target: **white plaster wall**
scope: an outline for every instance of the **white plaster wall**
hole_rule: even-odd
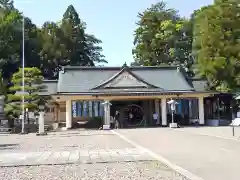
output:
[[[54,123],[54,113],[50,112],[49,113],[45,113],[44,118],[44,123],[46,124],[50,124]]]
[[[47,112],[49,113],[45,113],[45,124],[50,124],[54,123],[54,113],[52,112]],[[58,119],[59,117],[58,122],[65,122],[66,118],[66,113],[64,112],[59,112],[58,115]]]
[[[59,122],[65,122],[66,120],[66,112],[59,112],[58,115]]]

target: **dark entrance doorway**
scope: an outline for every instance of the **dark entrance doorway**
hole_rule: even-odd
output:
[[[143,115],[143,111],[142,107],[136,104],[131,104],[129,105],[128,105],[122,108],[123,117],[125,121],[128,126],[136,126],[142,124],[144,113]]]
[[[123,127],[142,126],[144,125],[143,118],[144,120],[144,112],[142,107],[143,101],[114,101],[116,102],[112,102],[111,111],[111,116],[115,117],[114,116],[117,110],[120,114],[119,120]]]

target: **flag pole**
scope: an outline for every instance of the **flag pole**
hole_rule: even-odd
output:
[[[25,66],[25,51],[24,53],[25,49],[25,23],[24,16],[23,14],[22,23],[22,128],[21,132],[24,133],[25,133],[25,108],[24,106],[25,102],[24,104],[25,100],[24,96],[25,94],[25,82],[24,78],[25,76],[24,72]]]

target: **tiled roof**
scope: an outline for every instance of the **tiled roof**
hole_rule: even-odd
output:
[[[40,92],[40,95],[46,95],[53,94],[57,93],[58,89],[57,91],[57,87],[58,81],[56,80],[44,80],[44,84],[46,88],[46,89],[43,90],[43,92]]]
[[[79,93],[105,93],[109,91],[116,92],[120,91],[129,92],[145,91],[154,92],[192,92],[196,90],[192,81],[187,80],[184,73],[179,68],[175,67],[110,67],[78,67],[64,67],[63,71],[59,72],[59,79],[56,81],[45,81],[49,94],[64,93],[74,94]],[[125,77],[127,73],[132,76],[131,80],[120,81],[122,82],[114,85],[117,87],[112,87],[112,82],[117,76],[120,80],[120,74],[125,71]],[[201,86],[199,90],[204,91]],[[137,83],[139,84],[139,88],[137,87]]]

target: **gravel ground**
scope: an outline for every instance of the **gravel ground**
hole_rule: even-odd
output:
[[[82,165],[76,164],[66,165],[44,166],[34,166],[18,167],[0,168],[0,179],[5,180],[187,180],[187,179],[164,165],[156,161],[146,161],[144,162],[116,163],[109,163],[87,164]]]

